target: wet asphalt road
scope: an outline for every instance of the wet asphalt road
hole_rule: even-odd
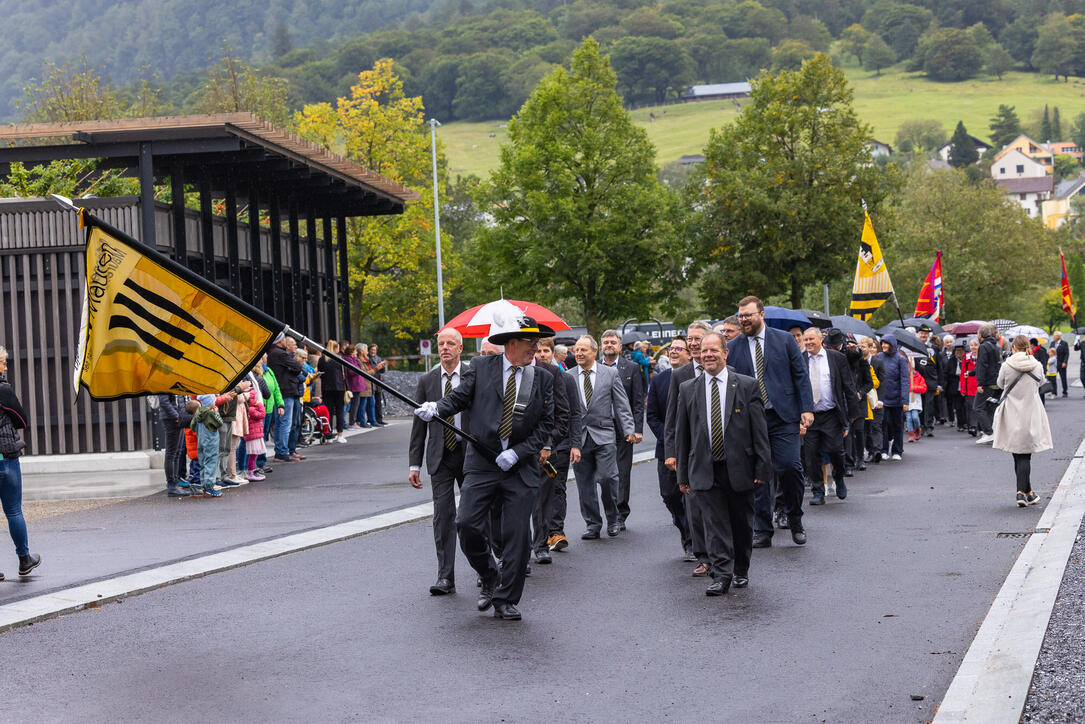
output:
[[[521,603],[524,622],[502,622],[475,610],[474,576],[460,556],[457,595],[435,599],[426,593],[436,571],[429,522],[415,523],[196,580],[0,635],[2,719],[64,720],[361,721],[498,721],[653,719],[765,721],[929,721],[1025,539],[996,535],[1032,530],[1080,439],[1085,400],[1073,399],[1049,405],[1057,449],[1034,460],[1034,484],[1043,504],[1022,510],[1014,507],[1010,456],[975,446],[968,437],[939,427],[937,436],[907,447],[904,463],[883,463],[851,480],[849,499],[807,511],[808,546],[799,549],[780,531],[772,549],[755,551],[750,588],[715,600],[704,596],[705,580],[692,578],[657,492],[654,463],[636,466],[629,530],[617,539],[583,542],[573,493],[567,530],[573,543],[550,567],[536,566]],[[47,590],[87,572],[129,569],[424,500],[429,495],[403,486],[405,425],[365,436],[356,451],[321,451],[299,467],[293,481],[235,491],[213,508],[200,501],[141,500],[42,522],[31,533],[53,563],[18,591]],[[81,527],[103,528],[81,537]]]

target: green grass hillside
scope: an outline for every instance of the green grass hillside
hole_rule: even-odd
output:
[[[957,83],[940,83],[927,80],[922,74],[891,70],[878,76],[851,66],[845,70],[855,90],[855,107],[860,117],[874,128],[874,138],[893,145],[899,125],[909,119],[935,119],[941,121],[948,136],[960,119],[971,134],[984,139],[989,134],[988,124],[1000,104],[1014,105],[1023,122],[1027,124],[1031,113],[1046,104],[1059,107],[1065,130],[1077,114],[1085,112],[1085,79],[1071,78],[1070,82],[1055,82],[1048,76],[1026,73],[1009,73],[1001,80],[985,77]],[[657,149],[660,165],[674,161],[684,154],[701,152],[711,129],[731,121],[738,111],[732,101],[667,105],[633,111],[634,120],[646,128]],[[438,129],[440,139],[445,146],[452,173],[484,175],[498,164],[499,147],[506,139],[504,122],[491,121],[479,123],[452,123]]]

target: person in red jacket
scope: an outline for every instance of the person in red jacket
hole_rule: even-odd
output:
[[[266,446],[264,440],[264,420],[266,416],[266,408],[258,388],[254,385],[248,392],[249,400],[247,406],[248,431],[244,436],[246,458],[247,478],[251,483],[265,480],[265,476],[256,470],[256,462],[259,456],[266,453]]]
[[[978,340],[972,339],[969,343],[968,351],[965,352],[961,363],[960,386],[960,392],[964,399],[965,416],[967,423],[967,432],[975,438],[977,430],[973,408],[974,399],[977,393],[977,382],[975,374],[976,361],[979,345]]]

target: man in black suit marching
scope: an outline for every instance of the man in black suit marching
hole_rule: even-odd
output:
[[[553,378],[548,372],[531,365],[540,337],[553,336],[552,330],[528,317],[495,318],[488,341],[504,346],[504,354],[475,358],[456,388],[438,402],[424,402],[414,413],[424,421],[470,411],[469,431],[479,444],[468,442],[464,464],[465,477],[456,522],[462,550],[482,580],[477,609],[484,611],[493,605],[496,618],[520,621],[521,615],[516,605],[521,599],[530,551],[530,518],[543,473],[538,456],[551,436],[554,423]],[[499,508],[503,541],[501,569],[496,567],[486,534],[491,506]]]
[[[616,330],[610,329],[603,332],[601,338],[602,364],[616,369],[630,404],[634,426],[634,438],[630,442],[621,432],[621,424],[616,415],[612,423],[615,428],[618,475],[617,504],[619,517],[619,529],[624,531],[626,520],[630,511],[629,504],[633,447],[643,439],[643,432],[645,401],[645,378],[640,366],[620,354],[622,345],[620,336]]]
[[[438,579],[430,588],[431,595],[443,595],[455,592],[454,564],[456,543],[455,524],[456,512],[454,487],[463,485],[464,442],[453,432],[436,421],[427,422],[414,418],[409,445],[409,484],[418,489],[422,488],[421,469],[424,452],[431,483],[434,508],[433,527],[438,563]],[[466,369],[460,359],[463,347],[461,334],[452,328],[440,332],[437,339],[437,348],[440,364],[422,376],[419,381],[416,396],[421,402],[436,402],[459,386]],[[469,413],[461,413],[451,421],[462,430],[469,425]]]
[[[738,589],[748,586],[752,545],[755,486],[764,485],[772,473],[769,438],[757,381],[727,368],[728,350],[720,333],[710,332],[701,341],[701,360],[705,373],[680,385],[676,417],[677,483],[699,512],[713,582],[705,589],[708,596],[724,596],[732,584]]]
[[[825,492],[821,474],[821,452],[827,453],[832,465],[837,497],[842,500],[846,498],[844,444],[852,423],[859,414],[858,403],[853,376],[845,357],[841,352],[824,346],[822,333],[817,327],[810,327],[804,333],[804,347],[803,358],[808,370],[813,401],[814,420],[809,426],[800,425],[800,432],[804,435],[805,465],[807,475],[813,486],[811,505],[824,505]]]
[[[672,366],[658,373],[653,377],[649,386],[646,408],[646,420],[656,439],[655,456],[657,460],[657,474],[661,497],[672,517],[673,524],[679,531],[686,561],[696,561],[686,510],[685,497],[678,489],[675,470],[665,464],[665,433],[666,413],[668,408],[671,377],[675,371],[687,365],[691,359],[686,338],[682,336],[676,336],[671,340],[668,350],[668,358]]]

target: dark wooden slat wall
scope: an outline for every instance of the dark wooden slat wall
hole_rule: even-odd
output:
[[[85,283],[84,232],[79,229],[76,217],[49,202],[0,200],[0,342],[9,352],[9,376],[31,419],[27,435],[28,455],[135,451],[152,446],[153,415],[142,398],[106,403],[93,401],[83,392],[76,399],[73,382]],[[211,225],[218,283],[225,288],[232,279],[281,279],[284,271],[313,286],[302,297],[310,297],[309,304],[320,304],[320,289],[335,288],[337,269],[333,268],[329,277],[321,262],[333,255],[324,246],[333,242],[318,233],[312,237],[313,251],[309,253],[310,238],[294,236],[285,229],[279,235],[279,254],[274,253],[271,231],[262,227],[257,241],[259,273],[253,273],[250,226],[238,219],[234,250],[223,218],[215,217]],[[179,253],[192,269],[204,269],[200,212],[186,209],[183,226],[167,205],[156,203],[157,250],[171,256]],[[140,226],[139,204],[134,198],[87,200],[87,205],[96,216],[138,239]],[[274,316],[276,289],[266,287],[254,293],[256,287],[245,283],[243,298]],[[336,336],[335,321],[318,309],[307,310],[319,328],[298,329],[317,339]],[[182,228],[186,237],[183,247],[175,244],[175,234]],[[271,262],[276,256],[285,263],[275,275]],[[238,270],[230,269],[231,256],[237,260]]]

